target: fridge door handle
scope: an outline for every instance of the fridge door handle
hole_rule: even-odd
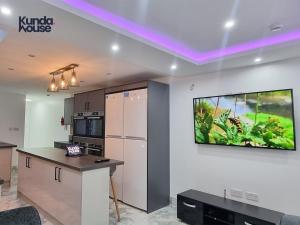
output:
[[[147,141],[146,140],[148,139],[141,137],[129,136],[125,136],[126,139],[139,140]]]
[[[118,135],[106,135],[106,138],[122,138],[122,136]]]

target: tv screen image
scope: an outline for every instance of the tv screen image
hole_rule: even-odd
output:
[[[195,98],[193,99],[194,115],[194,128],[195,142],[199,144],[209,144],[222,145],[252,147],[286,150],[296,150],[293,105],[293,92],[291,88],[285,90],[281,90],[258,92],[240,94]]]

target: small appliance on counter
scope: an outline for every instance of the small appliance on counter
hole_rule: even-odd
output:
[[[79,145],[81,150],[84,154],[88,154],[100,156],[104,156],[104,139],[98,138],[83,137],[77,136],[73,136],[73,143]]]

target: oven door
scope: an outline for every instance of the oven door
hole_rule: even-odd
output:
[[[88,120],[88,126],[87,130],[88,134],[87,136],[97,138],[104,138],[104,117],[102,116],[96,117],[97,116],[93,117],[89,117]]]
[[[83,117],[74,117],[74,134],[72,135],[77,136],[84,136],[82,137],[88,136],[87,128],[87,124],[88,122],[87,118]]]

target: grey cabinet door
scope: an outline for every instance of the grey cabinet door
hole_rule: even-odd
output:
[[[73,123],[74,106],[74,98],[68,98],[64,100],[64,121],[65,125],[72,125]]]
[[[82,112],[86,112],[87,110],[88,94],[86,93],[82,93],[78,94],[75,94],[74,97],[74,112],[77,113]]]
[[[102,88],[102,90],[99,90],[88,92],[88,111],[91,112],[104,111],[105,99],[105,92]]]

